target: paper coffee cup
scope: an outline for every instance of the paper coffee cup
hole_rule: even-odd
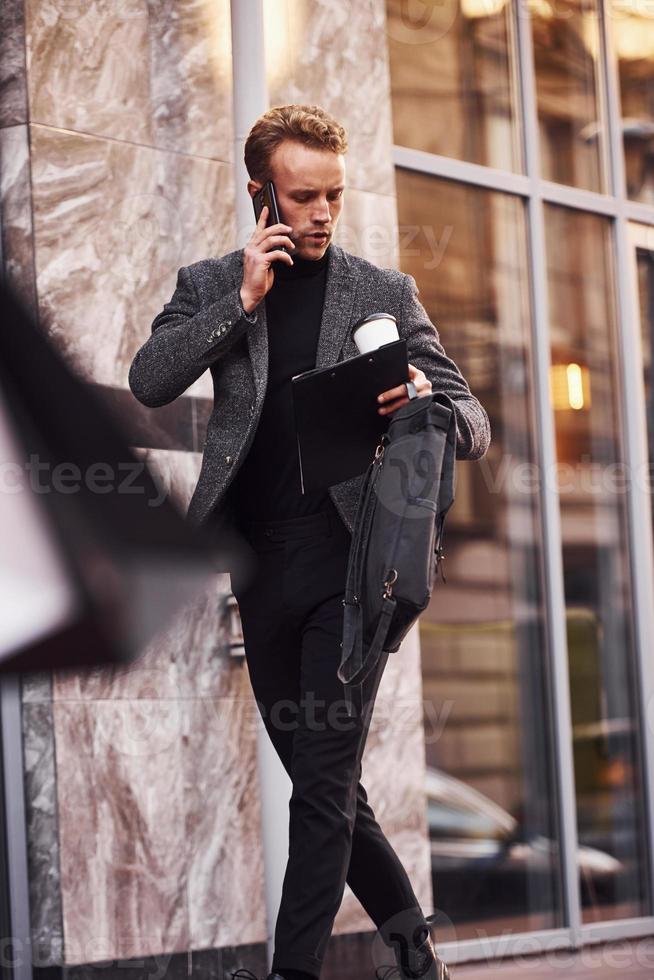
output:
[[[354,341],[360,353],[367,353],[378,348],[383,345],[398,340],[399,336],[396,319],[393,315],[385,313],[374,313],[362,318],[354,327],[352,333]]]

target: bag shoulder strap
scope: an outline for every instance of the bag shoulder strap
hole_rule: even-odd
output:
[[[436,557],[436,568],[440,573],[442,581],[446,581],[442,566],[445,555],[443,551],[444,524],[448,512],[454,501],[455,487],[456,443],[457,429],[454,403],[450,396],[442,392],[436,392],[433,396],[433,401],[444,405],[450,409],[451,413],[447,432],[442,465],[438,499],[438,509],[436,517],[435,553]]]

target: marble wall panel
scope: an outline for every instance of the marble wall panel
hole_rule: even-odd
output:
[[[57,736],[57,763],[62,849],[62,889],[65,911],[66,963],[81,963],[93,960],[265,942],[266,934],[260,806],[257,771],[255,705],[243,659],[226,657],[220,611],[229,576],[216,574],[198,597],[181,608],[131,665],[95,669],[89,672],[55,672],[53,682]],[[198,476],[201,458],[199,453],[138,450],[162,488],[184,512]],[[75,752],[86,753],[92,744],[94,754],[82,763],[83,776],[74,771]],[[124,868],[129,840],[136,840],[133,867]],[[92,951],[84,937],[101,936],[103,949]],[[134,929],[128,938],[128,913],[123,917],[123,905],[133,917]],[[170,868],[161,861],[170,853]],[[75,745],[77,730],[84,744]]]
[[[185,834],[183,747],[179,737],[181,704],[175,700],[108,700],[98,701],[55,701],[53,706],[55,730],[65,962],[86,963],[114,957],[130,957],[188,949],[190,940],[187,896],[190,843]]]
[[[48,702],[52,701],[52,673],[49,671],[36,671],[38,672],[24,673],[21,676],[21,700],[23,704],[29,703]]]
[[[245,664],[235,658],[216,672],[215,696],[191,696],[183,700],[185,775],[185,808],[186,832],[190,845],[188,860],[188,896],[191,946],[196,949],[221,947],[247,943],[265,942],[267,937],[260,797],[256,743],[256,705],[253,699]]]
[[[231,161],[231,48],[228,0],[29,0],[25,0],[26,14],[29,94],[32,120],[41,124],[224,161]]]
[[[232,83],[230,0],[149,0],[149,35],[151,70],[151,99],[155,146],[232,163],[233,156]]]
[[[385,28],[385,4],[379,0],[362,0],[356,4],[348,0],[282,0],[266,6],[267,62],[270,104],[299,103],[318,104],[333,114],[346,129],[348,137],[348,182],[351,188],[393,196],[395,189],[392,155],[392,129],[389,74]]]
[[[0,128],[28,122],[25,63],[25,37],[24,0],[4,0],[0,5]]]
[[[47,125],[144,143],[152,143],[152,129],[149,82],[148,11],[144,0],[119,0],[112,4],[94,0],[25,0],[28,87],[31,121]]]
[[[52,704],[49,699],[24,702],[22,709],[23,752],[27,826],[26,831],[28,856],[29,890],[33,963],[37,966],[46,966],[61,963],[63,954],[63,929],[60,880],[58,824],[59,820],[54,745]],[[32,685],[31,694],[37,694],[37,686]],[[45,694],[49,686],[38,693]]]
[[[29,312],[36,317],[37,311],[32,212],[31,169],[28,129],[26,125],[21,124],[0,128],[0,229],[2,237],[2,262],[7,284],[22,301]]]
[[[226,164],[111,140],[78,135],[35,125],[31,127],[36,269],[42,323],[76,370],[87,380],[126,387],[128,368],[137,349],[150,335],[150,323],[173,294],[178,268],[211,255],[222,254],[234,246],[233,186],[231,168]],[[210,374],[206,372],[187,392],[213,398]]]

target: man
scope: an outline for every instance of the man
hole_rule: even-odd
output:
[[[292,781],[288,860],[276,926],[271,980],[304,980],[318,976],[346,880],[396,955],[395,976],[447,980],[447,968],[435,951],[426,920],[403,867],[376,820],[359,777],[372,706],[388,655],[384,653],[361,689],[366,710],[344,723],[342,687],[337,679],[348,552],[363,474],[323,491],[301,494],[290,385],[292,375],[358,354],[349,329],[360,317],[373,312],[393,313],[409,349],[409,375],[419,396],[440,389],[455,402],[458,458],[476,459],[485,454],[490,438],[487,414],[439,342],[438,334],[417,297],[415,279],[396,270],[381,269],[332,243],[343,204],[347,142],[344,129],[321,107],[292,105],[272,108],[253,125],[244,148],[252,197],[269,178],[274,184],[282,222],[268,226],[265,207],[246,248],[180,268],[174,296],[152,323],[152,335],[135,355],[128,384],[139,401],[152,407],[172,401],[209,367],[214,382],[214,406],[208,425],[200,476],[187,513],[188,522],[224,543],[233,534],[248,550],[233,551],[232,588],[239,604],[250,680],[267,731]],[[378,412],[386,417],[408,401],[407,384],[380,393]],[[408,934],[398,937],[398,915]]]

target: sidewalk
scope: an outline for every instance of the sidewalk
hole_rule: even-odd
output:
[[[457,964],[444,953],[444,958],[450,968],[451,980],[564,980],[617,980],[654,980],[654,935],[634,939],[609,942],[588,946],[578,951],[568,949],[552,950],[544,954],[520,956]],[[320,980],[373,980],[375,968],[371,966],[370,952],[371,934],[365,933],[332,935],[329,943]]]
[[[543,956],[523,956],[517,959],[508,958],[490,963],[451,965],[452,980],[552,980],[563,977],[578,980],[614,980],[618,976],[623,980],[654,980],[654,935],[636,939],[593,945],[576,952],[569,950],[554,950]]]

